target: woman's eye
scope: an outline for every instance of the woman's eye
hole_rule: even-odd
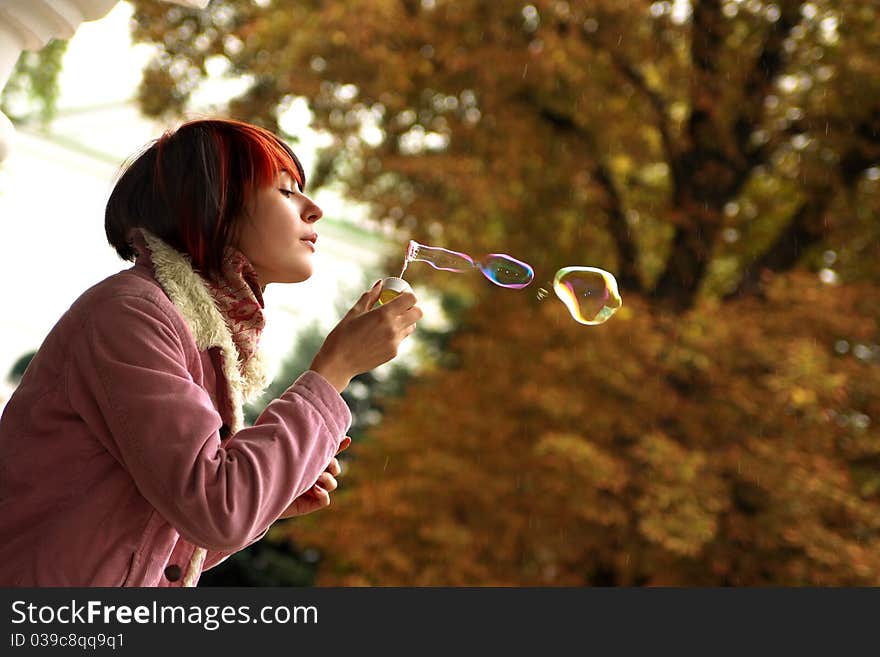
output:
[[[278,190],[287,198],[289,198],[293,197],[294,193],[292,190],[282,188]]]

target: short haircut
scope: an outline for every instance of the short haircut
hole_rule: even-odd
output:
[[[194,268],[207,278],[216,280],[220,272],[225,249],[235,237],[236,222],[244,215],[248,204],[258,189],[271,184],[279,174],[286,171],[296,181],[301,191],[305,186],[305,175],[301,164],[289,146],[268,130],[239,121],[220,119],[199,119],[185,123],[151,143],[126,166],[113,189],[105,209],[105,231],[109,242],[123,259],[133,261],[137,253],[130,241],[132,228],[143,228],[188,256]]]

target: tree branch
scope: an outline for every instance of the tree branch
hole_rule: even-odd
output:
[[[673,186],[678,183],[674,164],[677,160],[678,148],[676,140],[672,138],[670,130],[670,115],[667,101],[658,90],[652,88],[641,71],[625,58],[616,47],[607,47],[597,39],[595,34],[582,29],[581,34],[584,41],[593,48],[608,55],[615,69],[628,81],[647,99],[653,110],[657,120],[655,126],[660,134],[668,162],[672,164],[673,176]]]
[[[689,219],[676,227],[664,270],[658,278],[653,292],[655,298],[673,312],[684,312],[692,307],[712,255],[712,250],[718,230],[720,213],[713,205],[689,202],[682,209]]]
[[[587,143],[591,152],[593,161],[591,172],[594,179],[605,192],[609,222],[609,231],[615,243],[619,259],[619,269],[618,282],[621,288],[640,292],[643,288],[638,268],[638,252],[627,223],[622,199],[614,182],[610,171],[599,156],[593,136],[585,129],[577,125],[570,116],[555,111],[546,107],[539,107],[539,116],[558,131],[575,135]]]
[[[654,292],[656,299],[674,311],[683,312],[692,306],[707,268],[720,221],[722,207],[736,182],[737,170],[730,154],[725,151],[721,116],[724,78],[721,72],[720,58],[725,39],[726,21],[722,13],[722,0],[701,0],[693,4],[690,50],[691,61],[690,112],[685,131],[685,146],[680,152],[673,170],[680,171],[681,181],[673,200],[676,208],[685,218],[676,226],[665,266],[657,280]]]
[[[764,274],[768,272],[779,273],[790,270],[795,266],[806,249],[822,240],[828,231],[823,220],[832,197],[830,191],[803,202],[793,214],[789,221],[768,249],[744,269],[743,275],[736,288],[724,296],[725,300],[761,293]]]
[[[592,172],[594,179],[604,190],[608,200],[609,230],[617,248],[619,259],[619,285],[624,289],[639,291],[643,290],[638,268],[638,255],[635,243],[632,237],[623,207],[623,203],[609,170],[603,161],[597,159]]]
[[[719,74],[719,51],[724,41],[723,35],[724,19],[722,15],[720,0],[701,0],[694,4],[691,29],[691,111],[687,128],[691,149],[700,149],[707,143],[713,144],[716,140],[718,122],[713,120],[720,108],[721,88],[723,84]]]
[[[770,150],[766,144],[751,145],[751,136],[763,117],[766,98],[771,91],[776,80],[787,62],[783,44],[799,21],[803,0],[787,0],[780,3],[780,17],[769,29],[760,52],[744,82],[740,110],[733,124],[733,133],[741,160],[740,167],[742,176],[746,176],[749,170],[765,162]]]
[[[653,109],[657,119],[657,128],[661,136],[667,156],[668,161],[674,162],[678,149],[675,142],[671,136],[669,128],[670,119],[667,100],[658,92],[650,86],[642,73],[634,66],[616,51],[610,51],[609,55],[616,69],[645,96]]]

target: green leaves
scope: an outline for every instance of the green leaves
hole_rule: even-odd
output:
[[[44,124],[49,123],[55,114],[59,88],[58,78],[61,70],[62,60],[67,47],[67,40],[52,39],[44,48],[36,52],[26,51],[22,52],[14,70],[0,97],[0,110],[15,120],[21,121],[36,117]]]

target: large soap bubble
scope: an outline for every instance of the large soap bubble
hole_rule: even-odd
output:
[[[567,308],[575,321],[585,325],[596,325],[605,322],[621,307],[622,303],[615,277],[605,270],[591,267],[565,267],[556,272],[553,285],[554,292]]]

